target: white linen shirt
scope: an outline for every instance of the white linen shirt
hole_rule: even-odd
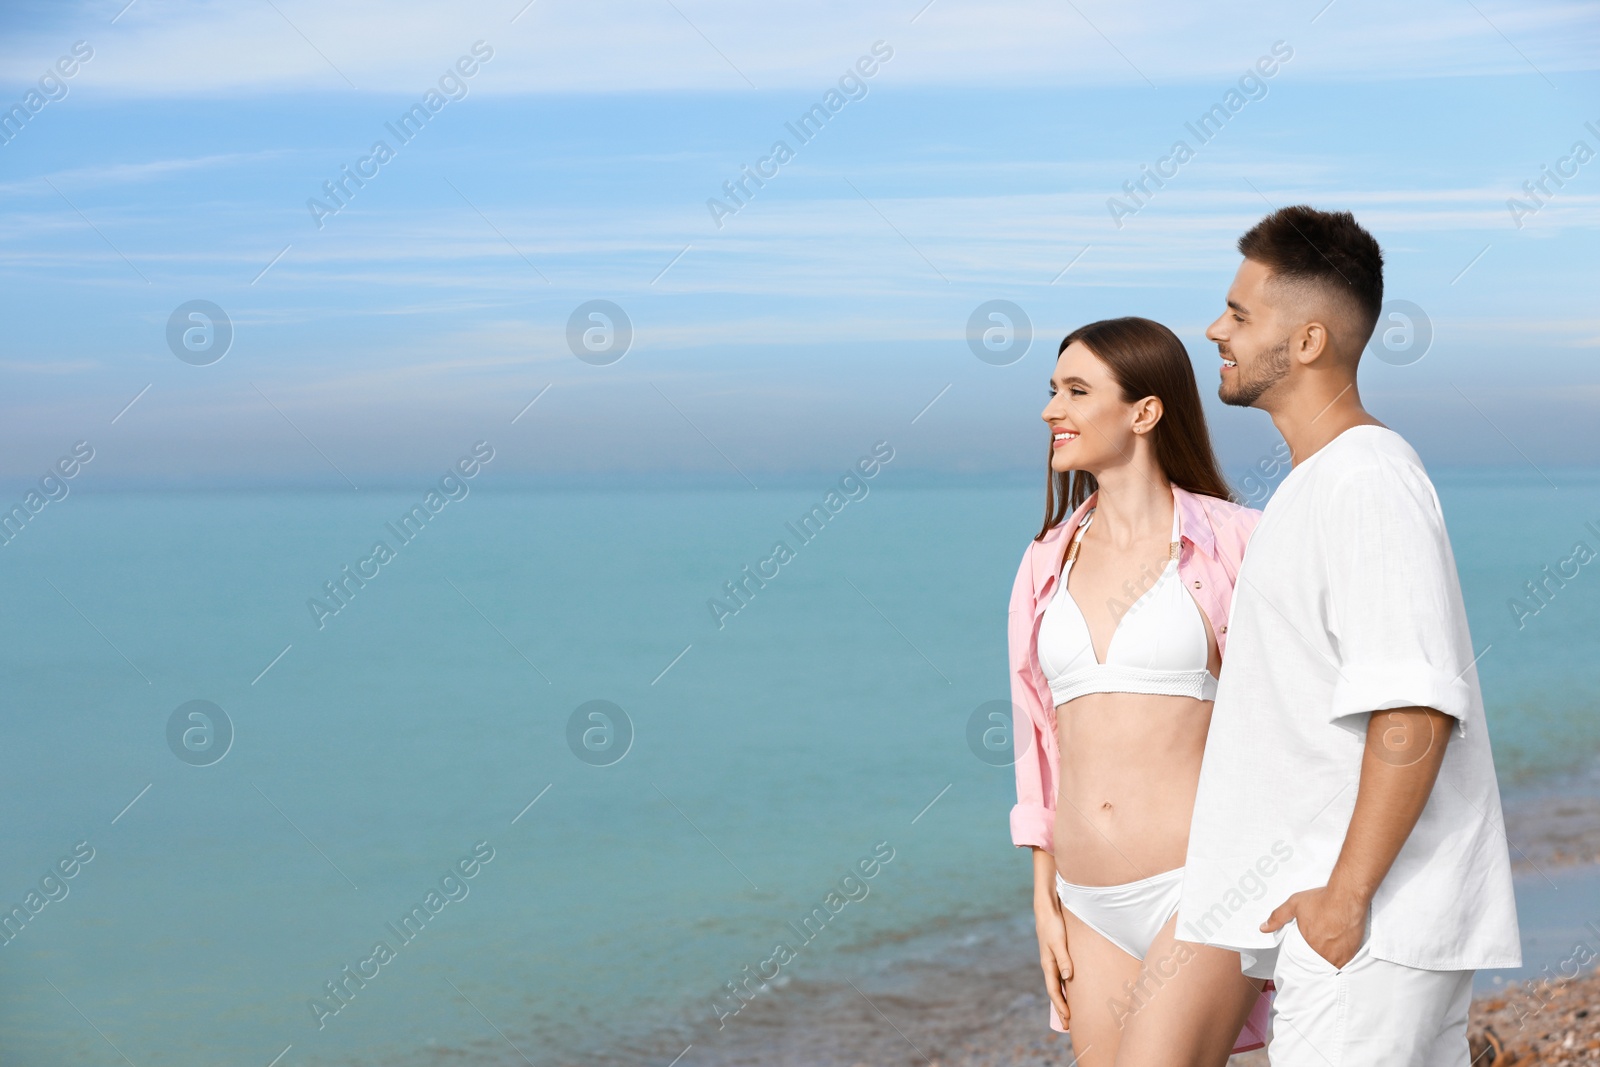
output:
[[[1284,930],[1262,933],[1258,927],[1291,893],[1325,885],[1342,846],[1356,799],[1370,713],[1414,706],[1430,707],[1455,718],[1436,783],[1414,829],[1374,895],[1370,913],[1371,955],[1415,968],[1443,970],[1514,967],[1522,962],[1507,843],[1472,647],[1455,563],[1436,493],[1417,455],[1399,435],[1383,426],[1353,426],[1294,467],[1281,483],[1248,543],[1229,615],[1230,649],[1218,689],[1200,773],[1176,936],[1240,951],[1245,973],[1268,977]]]

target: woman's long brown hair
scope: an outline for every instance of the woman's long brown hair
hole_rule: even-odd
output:
[[[1162,401],[1163,415],[1151,432],[1158,464],[1171,484],[1195,493],[1229,500],[1232,496],[1213,451],[1193,369],[1183,343],[1167,327],[1143,317],[1126,317],[1093,322],[1072,332],[1060,344],[1058,355],[1075,342],[1081,342],[1109,368],[1127,404],[1153,395]],[[1055,472],[1049,467],[1051,452],[1047,450],[1047,477],[1044,525],[1035,540],[1039,540],[1063,521],[1098,488],[1095,476],[1083,471]]]

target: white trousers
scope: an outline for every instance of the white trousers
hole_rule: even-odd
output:
[[[1315,952],[1292,921],[1286,926],[1273,973],[1276,990],[1268,1055],[1271,1067],[1469,1067],[1467,1032],[1473,970],[1442,971],[1413,968],[1370,956],[1370,936],[1344,968],[1335,968]]]

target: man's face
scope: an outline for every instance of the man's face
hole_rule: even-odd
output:
[[[1268,267],[1247,258],[1241,264],[1227,295],[1227,309],[1207,328],[1206,337],[1217,344],[1222,361],[1218,394],[1222,402],[1236,406],[1265,406],[1258,403],[1266,393],[1288,375],[1290,368],[1288,331],[1285,327],[1280,308],[1269,299],[1267,292]]]

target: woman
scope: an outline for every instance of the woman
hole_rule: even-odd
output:
[[[1172,331],[1146,318],[1119,318],[1086,325],[1063,339],[1042,416],[1052,432],[1044,528],[1025,553],[1010,601],[1009,638],[1016,726],[1018,802],[1011,815],[1013,843],[1033,848],[1036,928],[1055,1030],[1071,1028],[1077,1061],[1085,1065],[1222,1065],[1229,1055],[1264,1043],[1268,1002],[1261,981],[1243,976],[1238,953],[1178,940],[1175,923],[1189,828],[1238,564],[1259,512],[1232,503],[1213,454],[1188,354]]]

